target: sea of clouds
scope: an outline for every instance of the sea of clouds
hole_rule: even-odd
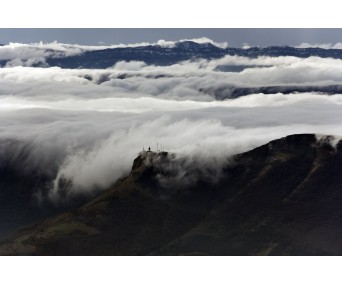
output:
[[[166,150],[175,153],[178,158],[188,161],[184,169],[195,167],[200,169],[215,168],[219,171],[231,156],[254,148],[277,138],[296,133],[315,133],[333,135],[342,135],[342,94],[327,95],[323,93],[262,94],[258,93],[236,98],[221,98],[220,94],[230,88],[273,86],[317,86],[338,85],[342,83],[342,60],[337,59],[313,57],[303,59],[294,57],[269,57],[249,58],[234,56],[226,56],[221,59],[186,61],[169,66],[158,66],[148,65],[143,62],[128,62],[122,61],[107,69],[63,69],[56,67],[30,67],[32,62],[44,61],[48,53],[52,52],[57,56],[67,56],[82,52],[90,47],[63,45],[55,43],[47,48],[45,44],[27,45],[14,45],[0,47],[0,59],[11,59],[11,63],[0,69],[0,141],[16,141],[16,146],[9,147],[7,143],[0,144],[0,153],[6,153],[15,160],[22,146],[28,154],[20,157],[19,169],[28,174],[43,173],[51,177],[51,183],[44,190],[48,199],[62,202],[64,198],[96,192],[107,188],[116,181],[129,173],[133,160],[144,147],[156,150],[156,143],[163,144]],[[239,72],[218,72],[218,66],[247,66]],[[71,184],[61,198],[61,182],[66,180]]]

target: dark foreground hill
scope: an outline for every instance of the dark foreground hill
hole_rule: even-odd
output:
[[[7,255],[184,255],[342,255],[342,143],[338,143],[334,148],[331,144],[331,137],[325,137],[317,141],[316,136],[307,134],[288,136],[234,157],[226,166],[219,181],[210,182],[203,177],[186,186],[178,181],[163,188],[158,181],[167,179],[176,170],[173,166],[174,157],[167,153],[143,153],[135,159],[130,175],[101,194],[94,200],[76,210],[58,215],[43,222],[22,230],[0,245],[0,254]]]

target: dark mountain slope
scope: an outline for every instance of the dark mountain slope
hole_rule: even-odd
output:
[[[180,238],[167,246],[161,251],[170,254],[197,252],[207,254],[233,254],[254,255],[259,254],[288,255],[317,255],[326,254],[333,255],[342,253],[342,212],[341,208],[342,194],[342,179],[340,175],[342,163],[341,148],[337,152],[328,144],[324,144],[317,147],[310,146],[314,143],[314,137],[306,136],[292,136],[271,143],[267,146],[263,146],[239,157],[238,173],[234,174],[235,178],[230,187],[234,192],[214,210],[197,226]]]
[[[62,214],[19,232],[0,245],[0,254],[69,255],[165,255],[191,254],[224,255],[342,255],[342,211],[341,207],[342,195],[342,145],[338,143],[335,150],[331,145],[329,136],[316,142],[315,135],[293,135],[272,142],[248,152],[236,156],[225,168],[221,179],[214,183],[201,176],[190,186],[185,183],[187,175],[193,176],[196,172],[187,172],[182,180],[164,187],[160,187],[159,180],[170,178],[180,169],[175,166],[174,156],[167,153],[153,153],[141,154],[134,162],[131,174],[100,195],[91,202],[74,211]]]
[[[12,139],[1,139],[0,144],[0,239],[3,239],[5,236],[23,226],[46,218],[57,214],[71,208],[76,208],[88,201],[90,197],[85,196],[71,202],[62,206],[53,206],[49,203],[40,201],[47,200],[46,195],[48,194],[51,184],[57,173],[59,161],[57,156],[48,157],[47,153],[45,158],[51,162],[44,161],[34,156],[35,150],[34,145],[28,142]]]
[[[53,177],[49,175],[49,170],[43,172],[38,169],[32,164],[29,167],[27,163],[31,150],[31,144],[16,140],[0,140],[0,214],[1,218],[0,227],[0,238],[2,238],[10,232],[25,224],[45,218],[59,211],[52,208],[42,207],[37,207],[37,201],[34,197],[39,190],[43,190]],[[52,164],[50,170],[54,170]]]

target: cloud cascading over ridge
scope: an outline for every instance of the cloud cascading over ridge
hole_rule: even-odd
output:
[[[156,66],[136,61],[126,62],[122,61],[107,69],[64,69],[57,67],[29,67],[21,66],[0,68],[0,139],[20,142],[16,147],[3,149],[7,144],[2,145],[0,150],[17,151],[23,146],[28,152],[17,166],[25,172],[42,172],[50,176],[51,182],[46,189],[48,198],[57,201],[76,195],[104,189],[129,172],[133,160],[142,148],[150,146],[155,150],[157,142],[162,144],[180,159],[187,158],[189,167],[216,167],[218,171],[230,156],[253,148],[276,138],[295,133],[316,133],[334,135],[342,135],[342,93],[328,94],[317,92],[293,92],[289,94],[277,93],[270,94],[256,93],[235,97],[228,94],[233,89],[278,86],[329,86],[342,84],[342,61],[338,59],[314,57],[305,58],[289,57],[265,57],[251,58],[235,56],[226,56],[220,59],[185,61],[166,66]],[[35,57],[44,59],[47,47],[38,45],[29,52],[13,56],[13,60],[30,60]],[[84,51],[74,47],[70,49],[50,46],[48,51],[66,55]],[[62,180],[71,181],[66,194],[60,194]],[[239,66],[232,72],[219,70],[220,66]],[[8,46],[0,50],[0,57],[8,52]]]

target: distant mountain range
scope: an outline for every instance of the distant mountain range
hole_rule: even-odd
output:
[[[236,48],[229,48],[223,49],[209,43],[203,44],[188,41],[177,43],[175,47],[168,48],[160,46],[153,46],[131,47],[108,49],[85,52],[79,55],[61,58],[48,58],[47,63],[51,66],[58,66],[64,68],[107,68],[112,66],[119,61],[125,60],[126,61],[143,61],[148,64],[163,65],[169,65],[186,60],[192,60],[200,58],[207,59],[215,59],[220,58],[226,55],[234,55],[255,58],[261,56],[292,56],[304,58],[312,56],[338,58],[342,58],[342,50],[338,49],[304,48],[298,48],[286,46],[262,47],[253,47],[248,49]]]
[[[333,137],[326,136],[318,139],[312,134],[290,136],[276,140],[248,152],[237,155],[224,167],[221,179],[213,183],[202,176],[193,184],[170,184],[165,188],[159,182],[160,178],[170,178],[175,170],[172,166],[173,155],[166,152],[143,152],[135,159],[130,175],[118,182],[82,207],[56,216],[26,228],[13,235],[0,245],[0,254],[5,255],[342,255],[342,177],[340,173],[342,166],[342,145],[339,141],[334,148]]]
[[[324,58],[333,58],[342,59],[342,49],[300,48],[286,46],[256,47],[246,48],[220,48],[210,43],[198,43],[190,41],[183,42],[177,42],[174,47],[166,47],[155,45],[132,47],[123,47],[86,51],[80,54],[64,57],[49,56],[46,61],[49,66],[56,66],[64,68],[83,68],[98,69],[107,68],[112,66],[119,61],[143,61],[148,64],[163,65],[169,65],[186,60],[192,60],[200,58],[207,59],[215,59],[220,58],[226,55],[234,55],[255,58],[261,56],[293,56],[302,58],[306,58],[312,56],[316,56]],[[0,60],[0,65],[3,66],[6,64],[7,60]]]

